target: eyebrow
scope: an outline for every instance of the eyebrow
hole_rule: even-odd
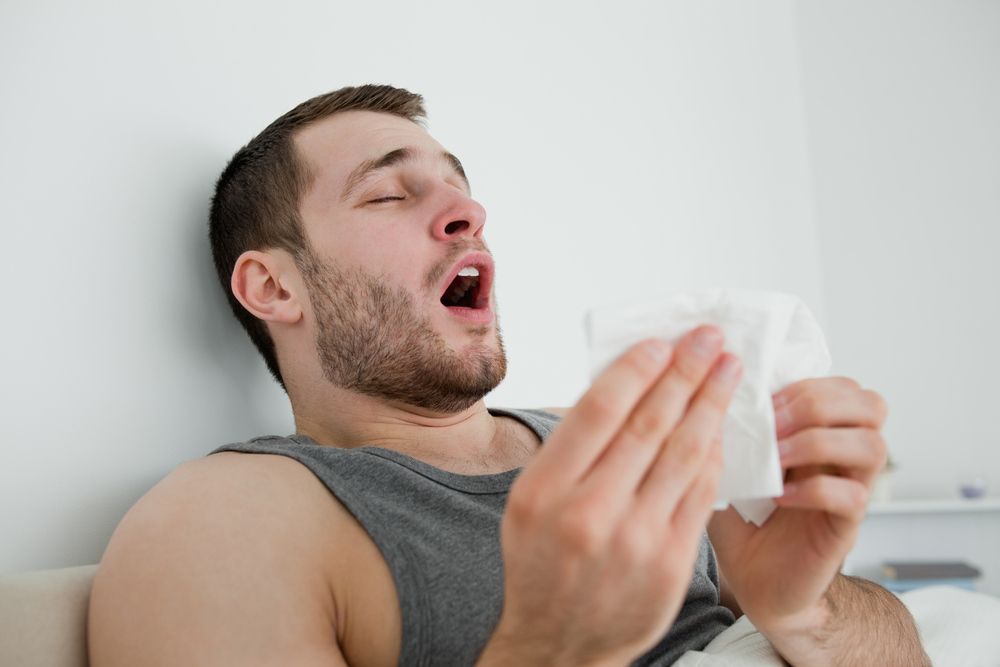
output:
[[[408,147],[402,147],[388,152],[383,155],[362,162],[348,177],[341,201],[349,200],[367,179],[379,172],[404,163],[417,161],[421,155],[415,150]],[[442,151],[438,156],[447,162],[455,173],[461,177],[467,188],[471,193],[471,187],[461,162],[456,156],[446,151]]]

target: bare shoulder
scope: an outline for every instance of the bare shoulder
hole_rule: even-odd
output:
[[[281,456],[221,453],[181,465],[137,503],[120,523],[103,557],[92,591],[89,630],[91,664],[97,667],[114,665],[205,664],[347,664],[341,651],[343,603],[338,606],[337,595],[350,596],[345,572],[372,546],[364,531],[312,473],[294,460]]]

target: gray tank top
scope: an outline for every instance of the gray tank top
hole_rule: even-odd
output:
[[[296,459],[315,474],[366,530],[384,557],[395,581],[402,617],[401,667],[472,666],[499,621],[503,598],[503,567],[500,543],[500,524],[509,490],[520,469],[489,475],[462,475],[441,470],[393,450],[376,447],[346,449],[319,445],[306,436],[266,436],[221,447],[212,453],[223,451],[281,455]],[[644,667],[669,665],[689,649],[700,649],[735,621],[730,611],[719,606],[719,585],[714,553],[704,535],[687,599],[672,628],[656,647],[633,664]],[[490,410],[493,415],[510,417],[524,423],[544,441],[559,420],[557,416],[538,410]]]

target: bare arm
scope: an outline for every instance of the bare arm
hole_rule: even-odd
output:
[[[868,665],[909,667],[929,664],[909,611],[889,592],[871,582],[839,575],[840,566],[855,542],[873,482],[885,459],[885,445],[879,433],[887,412],[882,398],[845,378],[827,378],[800,382],[775,395],[779,447],[786,476],[785,494],[776,500],[779,507],[762,527],[745,524],[732,508],[714,515],[708,529],[719,560],[720,570],[741,609],[787,661],[796,666]]]
[[[865,579],[837,575],[824,597],[825,618],[813,627],[804,628],[801,635],[793,631],[789,632],[788,644],[802,644],[798,647],[788,647],[787,652],[796,651],[811,655],[808,661],[820,664],[853,665],[897,665],[911,667],[931,667],[930,661],[924,652],[914,621],[908,610],[896,596],[882,587]]]
[[[95,667],[174,665],[347,665],[338,645],[336,609],[321,559],[332,555],[316,529],[330,529],[329,517],[320,508],[330,505],[314,502],[313,494],[328,495],[304,468],[295,472],[296,463],[282,457],[258,457],[224,453],[184,465],[159,484],[131,510],[114,534],[94,580],[89,619],[90,663]],[[288,484],[288,474],[297,475],[293,489]]]
[[[821,663],[841,665],[905,665],[915,667],[931,667],[931,663],[922,649],[920,639],[911,614],[896,596],[881,586],[865,579],[837,574],[825,594],[818,615],[798,629],[787,628],[785,642],[800,644],[798,652],[812,655],[808,659]],[[730,609],[738,619],[742,615],[742,611],[731,589],[720,572],[722,586],[720,604]],[[787,648],[786,653],[796,652],[795,648]]]

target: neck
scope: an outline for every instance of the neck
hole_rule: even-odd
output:
[[[336,388],[332,396],[328,394],[322,404],[293,402],[296,431],[311,438],[321,445],[349,448],[372,446],[394,450],[441,469],[462,474],[491,474],[523,466],[538,447],[539,440],[532,431],[518,422],[490,415],[482,399],[462,412],[449,415],[433,414],[412,406],[392,403]]]

